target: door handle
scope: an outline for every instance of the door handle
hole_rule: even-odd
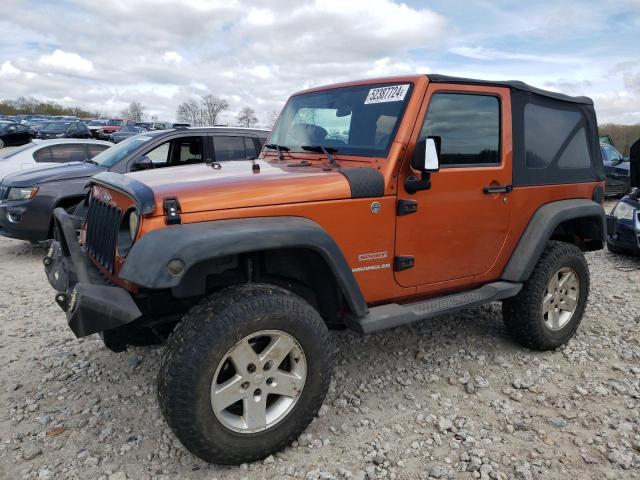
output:
[[[493,186],[488,186],[484,187],[483,192],[486,194],[509,193],[511,193],[513,189],[513,185],[491,185]]]

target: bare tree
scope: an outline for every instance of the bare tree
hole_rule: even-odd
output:
[[[204,125],[211,126],[217,124],[218,118],[221,113],[229,108],[229,105],[227,101],[210,94],[209,94],[202,97],[201,102],[202,107],[201,112],[202,121]]]
[[[178,121],[188,123],[194,126],[200,126],[202,123],[202,116],[200,106],[197,101],[192,99],[182,103],[178,105],[176,112],[176,116]]]
[[[258,120],[253,109],[247,106],[242,109],[239,114],[237,118],[240,125],[246,127],[250,127],[256,124]]]
[[[140,122],[143,120],[144,116],[145,107],[140,103],[136,101],[134,101],[129,104],[127,108],[123,109],[121,112],[121,116],[126,119],[136,122]]]

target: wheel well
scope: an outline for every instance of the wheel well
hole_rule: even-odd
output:
[[[604,243],[602,222],[601,218],[594,216],[589,217],[582,217],[566,220],[557,226],[551,235],[550,240],[557,240],[576,245],[583,251],[591,251],[601,249]]]
[[[280,286],[303,298],[317,310],[328,325],[334,327],[343,326],[342,315],[348,308],[335,277],[325,259],[316,251],[305,248],[285,248],[238,254],[205,261],[191,267],[178,286],[172,289],[175,297],[181,298],[208,295],[223,288],[239,283],[265,283]]]
[[[66,209],[76,205],[84,199],[84,195],[80,196],[66,197],[58,201],[53,207],[52,212],[56,208],[60,207]],[[49,231],[49,235],[48,233],[49,238],[53,238],[53,226],[54,228],[53,215],[50,222]]]

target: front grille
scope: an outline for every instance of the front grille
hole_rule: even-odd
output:
[[[91,196],[89,203],[89,207],[87,215],[86,238],[85,243],[88,253],[99,263],[111,273],[113,273],[118,235],[122,214],[121,210]]]
[[[9,187],[4,186],[0,186],[0,201],[6,199],[8,196],[9,191]]]

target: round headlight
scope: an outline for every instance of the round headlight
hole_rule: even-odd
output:
[[[134,241],[137,235],[139,223],[139,217],[136,211],[132,210],[129,214],[129,231],[131,240]]]
[[[121,257],[126,257],[133,245],[139,229],[139,216],[136,209],[132,208],[125,213],[122,217],[118,234],[118,251]]]

